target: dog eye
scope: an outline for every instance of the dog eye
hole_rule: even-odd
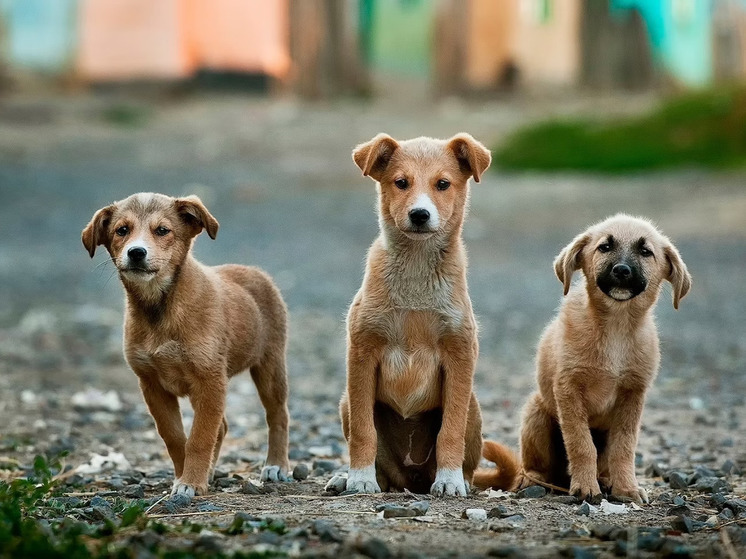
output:
[[[408,181],[404,178],[399,178],[394,181],[394,185],[395,184],[397,188],[402,189],[402,190],[407,188],[408,186]]]
[[[641,247],[639,252],[641,256],[645,257],[649,257],[653,255],[653,252],[649,249],[645,247]]]
[[[442,191],[448,189],[451,183],[447,180],[443,179],[439,179],[436,185],[437,190]]]
[[[159,226],[159,227],[155,229],[155,234],[158,236],[164,236],[171,232],[168,228],[161,226]]]
[[[598,246],[598,251],[604,253],[606,253],[612,250],[612,245],[609,243],[604,243]]]
[[[125,226],[122,226],[117,229],[116,229],[115,233],[119,236],[122,237],[126,236],[129,232],[129,227]]]

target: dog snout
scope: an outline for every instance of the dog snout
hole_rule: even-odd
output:
[[[612,273],[615,278],[622,280],[629,279],[632,274],[632,270],[629,265],[621,263],[615,265],[612,269]]]
[[[134,263],[140,263],[144,261],[147,255],[147,251],[144,247],[135,246],[137,247],[132,247],[127,251],[127,255],[130,261]]]
[[[429,221],[430,217],[430,213],[427,209],[421,208],[414,208],[409,213],[409,218],[411,222],[414,226],[423,226]]]

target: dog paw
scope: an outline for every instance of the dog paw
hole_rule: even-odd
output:
[[[380,493],[381,490],[376,478],[376,473],[375,466],[373,465],[359,469],[350,468],[348,472],[346,491],[351,492],[364,493],[368,494],[373,493]]]
[[[612,487],[610,492],[612,497],[616,498],[623,501],[626,500],[630,500],[638,504],[649,503],[649,499],[646,490],[640,487],[622,488]]]
[[[460,469],[439,469],[436,474],[436,478],[430,490],[431,494],[437,496],[466,496],[469,490],[468,486],[463,477],[463,471]]]
[[[289,481],[286,470],[280,466],[274,465],[267,465],[262,468],[260,476],[261,481],[266,482],[285,482]]]
[[[587,501],[593,504],[600,503],[602,496],[600,487],[597,480],[593,479],[592,481],[586,482],[577,482],[572,479],[570,490],[570,494],[582,501]]]
[[[171,496],[182,495],[186,497],[190,500],[196,495],[203,495],[207,493],[207,487],[198,486],[182,482],[180,479],[175,479],[172,485]]]
[[[338,495],[346,491],[347,485],[347,473],[343,474],[338,474],[333,476],[325,486],[325,491]]]

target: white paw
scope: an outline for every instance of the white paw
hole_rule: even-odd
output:
[[[438,496],[466,496],[468,493],[468,486],[463,477],[463,471],[460,469],[446,469],[445,468],[437,470],[435,481],[430,490],[430,494]]]
[[[172,486],[171,496],[180,495],[184,495],[191,500],[195,496],[196,492],[196,487],[183,483],[179,479],[175,479]]]
[[[347,491],[352,491],[360,493],[380,493],[381,491],[379,484],[377,483],[375,465],[373,465],[359,469],[349,469],[346,488]]]
[[[261,481],[266,482],[285,482],[289,480],[287,473],[282,467],[274,465],[267,465],[262,468],[260,476]]]

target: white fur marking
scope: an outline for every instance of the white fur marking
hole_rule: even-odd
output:
[[[436,477],[430,491],[432,495],[467,496],[467,489],[462,469],[457,469],[439,468],[436,473]]]
[[[418,209],[423,209],[428,211],[430,215],[430,219],[427,224],[429,228],[433,230],[439,228],[439,214],[437,208],[428,194],[421,193],[415,201],[413,205],[410,209],[410,211]]]

